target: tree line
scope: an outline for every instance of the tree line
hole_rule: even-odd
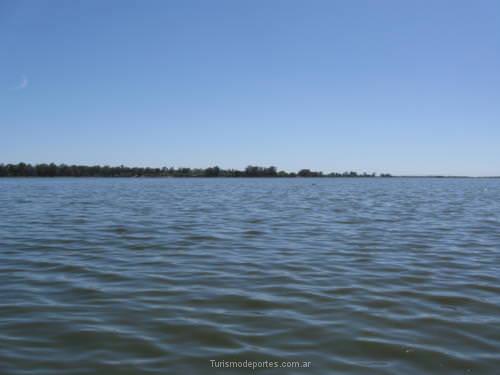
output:
[[[49,163],[51,164],[39,164],[33,165],[21,162],[17,164],[0,164],[0,177],[377,177],[375,173],[358,173],[353,171],[338,173],[334,172],[330,173],[324,173],[320,171],[313,171],[309,169],[302,169],[297,172],[290,172],[279,170],[273,166],[268,167],[252,166],[250,165],[243,170],[231,169],[222,169],[217,166],[205,168],[182,168],[165,167],[161,168],[141,167],[137,167],[97,165],[92,166],[80,165],[72,165]],[[381,174],[380,177],[391,177],[391,174]]]

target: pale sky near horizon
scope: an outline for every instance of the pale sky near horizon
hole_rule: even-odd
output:
[[[350,170],[402,174],[500,175],[500,1],[313,1],[233,1],[148,1],[22,1],[4,0],[0,2],[0,163],[41,162],[143,166],[169,166],[243,168],[247,165],[273,165],[286,170],[309,168],[326,172]]]

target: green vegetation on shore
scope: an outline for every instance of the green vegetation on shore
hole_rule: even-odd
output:
[[[112,166],[94,166],[57,164],[40,164],[34,165],[23,163],[16,164],[0,164],[0,177],[376,177],[375,173],[370,174],[366,173],[359,174],[353,171],[340,173],[325,173],[318,171],[312,171],[308,169],[303,169],[297,172],[278,171],[276,167],[272,166],[268,167],[248,166],[245,170],[227,169],[222,169],[216,166],[203,169],[197,168],[170,168],[166,167],[160,168],[140,167]],[[381,174],[380,177],[389,177],[392,175],[386,174]]]

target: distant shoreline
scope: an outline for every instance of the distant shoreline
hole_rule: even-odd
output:
[[[340,173],[336,172],[327,173],[308,169],[302,169],[296,172],[290,172],[279,170],[275,167],[248,166],[244,170],[230,169],[222,169],[217,166],[205,168],[182,168],[164,167],[160,168],[116,166],[87,165],[47,164],[39,164],[33,165],[21,162],[17,164],[0,164],[0,178],[32,177],[69,178],[101,177],[108,178],[233,178],[311,178],[425,178],[448,179],[467,178],[498,179],[500,176],[469,176],[425,175],[393,175],[386,173],[381,174],[349,171]]]
[[[129,178],[144,177],[155,177],[178,178],[213,177],[248,178],[259,177],[273,178],[296,177],[327,177],[332,178],[337,177],[360,178],[392,177],[390,174],[360,173],[352,171],[348,171],[340,173],[336,172],[325,173],[321,171],[315,171],[308,169],[302,169],[296,172],[289,172],[282,170],[278,170],[275,166],[263,167],[250,165],[243,170],[231,169],[223,169],[217,166],[205,168],[189,168],[181,167],[177,168],[169,167],[156,168],[148,167],[130,167],[122,165],[118,166],[85,165],[49,164],[39,164],[33,165],[21,162],[17,164],[0,164],[0,177],[125,177]]]
[[[94,178],[117,179],[151,178],[156,179],[211,179],[215,178],[222,179],[290,179],[300,178],[329,179],[349,179],[353,178],[360,179],[387,179],[389,176],[389,179],[500,179],[500,176],[418,176],[394,175],[381,177],[383,176],[359,176],[355,177],[345,176],[330,176],[326,175],[320,176],[65,176],[59,175],[61,176],[0,176],[0,179],[40,179],[44,178],[51,179],[77,179]]]

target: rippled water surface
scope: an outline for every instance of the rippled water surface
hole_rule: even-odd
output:
[[[252,374],[442,374],[498,374],[500,370],[500,180],[484,179],[4,179],[0,180],[0,374]],[[214,368],[209,360],[230,361],[311,362],[304,368]]]

